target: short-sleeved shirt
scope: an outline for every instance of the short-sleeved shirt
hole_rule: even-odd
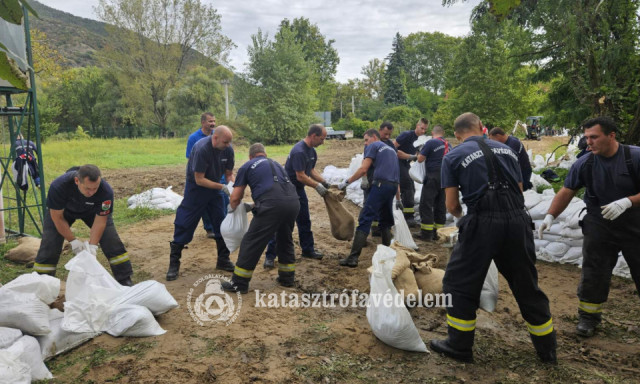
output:
[[[101,216],[107,216],[113,212],[113,201],[114,197],[112,187],[102,178],[100,184],[95,194],[90,197],[85,197],[80,191],[78,187],[75,183],[75,179],[77,172],[74,170],[65,173],[54,180],[50,186],[47,197],[47,208],[54,210],[62,210],[74,217],[78,218],[93,214]]]
[[[304,187],[305,185],[296,180],[296,172],[303,171],[307,176],[311,176],[311,170],[315,168],[317,158],[317,154],[315,148],[310,147],[302,140],[293,146],[285,163],[285,170],[292,183],[298,188]]]
[[[489,180],[488,170],[486,161],[477,141],[482,140],[490,147],[501,167],[503,175],[514,183],[523,182],[516,154],[506,145],[493,140],[485,139],[481,136],[472,136],[450,151],[443,159],[441,173],[441,188],[458,187],[463,195],[462,200],[469,207],[473,207],[486,191]]]
[[[577,190],[583,187],[587,187],[588,189],[584,197],[585,202],[590,211],[600,212],[600,206],[606,205],[612,202],[638,193],[635,188],[634,181],[640,178],[640,148],[636,146],[630,146],[630,153],[635,175],[631,176],[625,161],[623,150],[623,146],[619,145],[618,151],[612,157],[608,158],[594,154],[590,152],[578,159],[572,166],[563,186],[572,190]],[[587,160],[593,156],[592,177],[593,190],[590,190],[588,186],[584,169]],[[597,201],[588,197],[595,196]]]
[[[273,187],[274,181],[273,174],[269,159],[263,156],[260,156],[250,160],[241,166],[237,173],[236,179],[234,183],[234,187],[239,186],[250,186],[252,197],[254,201]],[[282,166],[278,164],[273,164],[273,170],[279,181],[280,182],[285,182],[288,178]]]
[[[524,146],[520,140],[513,136],[509,136],[506,141],[505,144],[511,148],[517,155],[521,170],[524,176],[525,171],[531,171],[531,166],[528,154]]]
[[[186,181],[195,183],[195,172],[203,173],[206,179],[216,182],[220,182],[222,175],[227,171],[233,170],[234,164],[234,150],[230,146],[222,150],[214,148],[210,136],[208,136],[199,140],[194,146],[189,158],[186,171]]]
[[[440,172],[443,157],[451,148],[449,144],[445,139],[441,138],[435,138],[428,140],[422,148],[420,152],[421,155],[425,156],[425,169],[429,172]]]
[[[203,133],[201,129],[198,129],[198,130],[191,134],[188,139],[186,149],[186,158],[189,158],[193,147],[197,141],[198,142],[201,139],[208,136]]]
[[[387,181],[397,183],[399,182],[399,168],[396,151],[394,150],[384,143],[379,140],[368,145],[365,149],[364,158],[371,158],[374,166],[373,180]]]
[[[406,131],[401,133],[396,139],[396,141],[398,144],[397,150],[402,151],[410,155],[415,155],[417,152],[417,148],[413,146],[418,137],[413,129],[412,131]]]
[[[367,175],[366,173],[367,178],[370,182],[373,181],[373,177],[375,169],[373,163],[367,171]],[[391,148],[397,153],[397,150],[392,140],[386,139],[388,140],[381,140],[379,141],[387,145]],[[365,149],[366,151],[366,147],[365,145]]]

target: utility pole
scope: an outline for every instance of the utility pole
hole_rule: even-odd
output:
[[[355,118],[355,98],[352,94],[352,113],[354,116]]]
[[[231,82],[227,79],[220,80],[220,82],[223,86],[224,84],[225,92],[225,114],[227,121],[229,118],[229,100],[228,87],[230,83]]]

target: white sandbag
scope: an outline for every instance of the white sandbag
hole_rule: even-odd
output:
[[[348,168],[338,168],[332,165],[327,165],[324,169],[322,173],[323,178],[330,184],[338,184],[347,178]]]
[[[233,212],[227,214],[220,227],[220,232],[230,253],[239,248],[242,240],[249,227],[249,223],[246,210],[244,204],[240,203]]]
[[[577,238],[563,237],[559,237],[561,238],[554,240],[560,242],[561,242],[568,245],[570,247],[582,247],[584,237]]]
[[[550,242],[549,240],[539,239],[535,238],[537,239],[534,239],[535,249],[537,250],[541,248],[544,248]]]
[[[561,222],[565,222],[577,211],[579,211],[586,207],[586,204],[581,200],[577,199],[577,201],[572,201],[567,207],[556,219]]]
[[[538,174],[534,173],[532,173],[530,180],[533,186],[533,190],[537,190],[540,187],[551,187],[551,184]]]
[[[494,261],[492,261],[489,268],[483,284],[482,290],[480,296],[479,307],[484,310],[488,312],[492,312],[495,310],[497,303],[499,290],[498,271],[497,267]]]
[[[361,167],[363,159],[363,154],[356,154],[352,159],[348,168],[346,178],[349,178]]]
[[[580,228],[579,221],[583,219],[583,218],[586,214],[586,210],[576,210],[565,222],[565,226],[572,228]]]
[[[536,258],[543,261],[550,262],[556,262],[556,259],[546,251],[546,248],[542,247],[536,251]]]
[[[564,230],[564,225],[560,223],[553,223],[551,227],[547,230],[545,230],[545,235],[547,234],[563,236],[562,234],[563,228]]]
[[[166,196],[166,190],[162,188],[152,188],[151,191],[151,200],[162,198],[164,199]]]
[[[629,279],[631,279],[631,274],[627,263],[621,253],[620,252],[619,257],[616,266],[614,267],[613,274],[617,276],[623,277]]]
[[[429,140],[433,137],[432,136],[422,135],[420,137],[419,135],[416,141],[414,141],[413,145],[416,149],[417,148],[423,145]]]
[[[582,247],[571,247],[561,258],[557,260],[559,263],[564,264],[581,264],[582,260]]]
[[[31,370],[30,366],[21,360],[17,353],[5,350],[0,350],[0,383],[23,384],[27,384],[31,383]]]
[[[420,163],[420,162],[415,161],[410,165],[409,174],[412,180],[417,183],[422,184],[425,178],[426,171],[425,166],[425,162]]]
[[[14,292],[10,290],[4,290],[0,295],[0,326],[20,329],[24,334],[35,335],[43,335],[50,332],[49,322],[48,317],[49,307],[33,293],[28,293]]]
[[[523,193],[525,202],[525,207],[530,210],[542,200],[542,198],[541,194],[539,194],[533,189],[529,189],[531,190],[528,190]]]
[[[178,307],[178,304],[171,294],[167,290],[165,285],[159,282],[153,280],[149,280],[137,284],[127,289],[125,293],[113,303],[118,306],[125,304],[139,305],[147,308],[156,316],[164,313],[174,308]]]
[[[52,379],[53,376],[44,363],[40,351],[40,347],[37,340],[33,336],[24,335],[11,346],[7,350],[18,355],[20,360],[30,366],[31,376],[31,380],[39,380]]]
[[[544,189],[546,190],[542,191],[542,195],[545,196],[550,197],[554,197],[555,195],[555,191],[552,189]]]
[[[5,327],[0,327],[0,349],[4,349],[9,347],[18,339],[22,336],[22,332],[18,329]]]
[[[398,293],[391,279],[391,271],[395,262],[396,253],[393,249],[379,244],[372,258],[372,273],[370,277],[370,293],[368,301],[366,315],[372,330],[376,337],[386,344],[399,349],[420,352],[428,352],[426,346],[422,340],[404,303],[403,297]]]
[[[402,211],[398,209],[393,209],[394,223],[394,240],[400,244],[406,247],[416,250],[418,248],[412,237],[411,233],[405,219]]]
[[[100,335],[100,332],[90,332],[84,333],[68,332],[62,329],[62,324],[64,317],[63,313],[56,309],[51,309],[49,313],[50,328],[51,332],[46,335],[36,337],[40,346],[40,352],[43,360],[47,360],[57,355],[61,354],[78,346]]]
[[[155,205],[155,208],[160,210],[163,209],[169,209],[173,210],[177,209],[177,206],[179,206],[179,202],[176,206],[176,202],[166,201],[159,204]]]
[[[545,231],[543,234],[543,238],[544,240],[548,240],[550,242],[554,242],[561,241],[567,238],[563,238],[562,236],[556,234],[552,234]],[[537,239],[538,235],[536,230],[535,236]]]
[[[584,237],[582,232],[582,228],[578,227],[579,228],[573,228],[565,226],[563,226],[563,227],[559,234],[563,237],[569,238],[580,239]]]
[[[545,167],[545,161],[541,154],[540,156],[539,154],[535,156],[533,162],[534,168],[537,169]]]
[[[129,304],[125,304],[116,307],[110,312],[107,320],[104,325],[104,331],[115,337],[123,336],[134,337],[144,337],[161,335],[167,332],[160,327],[150,310],[142,306]]]
[[[551,204],[552,200],[549,196],[543,197],[542,201],[529,210],[529,213],[533,221],[534,220],[539,220],[544,219]]]
[[[32,293],[34,294],[46,304],[50,304],[55,301],[59,294],[60,288],[60,280],[54,277],[36,272],[32,272],[31,274],[24,274],[17,277],[0,288],[0,296],[3,290],[11,290],[15,292]]]
[[[561,242],[552,242],[545,246],[545,250],[548,254],[552,256],[557,260],[559,260],[568,251],[570,247],[566,244]]]

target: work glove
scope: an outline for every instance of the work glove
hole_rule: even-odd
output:
[[[232,213],[236,210],[234,209],[232,209],[230,204],[228,204],[227,207],[227,213],[230,214],[228,213]]]
[[[369,181],[366,175],[364,175],[361,179],[361,189],[365,190],[369,189],[370,186]]]
[[[417,155],[412,155],[408,157],[407,160],[410,161],[416,161],[418,157]]]
[[[86,248],[92,255],[97,256],[98,245],[90,244],[87,243],[86,246]]]
[[[328,190],[322,183],[318,183],[316,187],[315,188],[319,195],[323,197],[327,194]]]
[[[228,185],[224,184],[221,190],[223,192],[228,196],[230,196],[231,191],[229,189]]]
[[[396,209],[401,210],[403,210],[404,207],[401,200],[396,200],[396,205],[395,203]]]
[[[349,183],[348,179],[346,179],[338,185],[338,188],[341,190],[345,190],[349,184]]]
[[[326,181],[322,181],[321,184],[327,189],[331,188],[330,187],[330,184],[327,182]]]
[[[601,207],[602,209],[602,215],[604,219],[611,220],[615,220],[623,213],[632,206],[632,201],[628,198],[623,198]]]
[[[543,239],[543,232],[544,230],[548,230],[552,225],[554,219],[553,215],[549,214],[548,213],[545,217],[538,230],[539,239]]]
[[[254,208],[255,204],[253,203],[245,202],[244,204],[243,202],[246,211],[249,212]]]
[[[85,244],[85,243],[80,240],[76,238],[70,242],[72,249],[73,253],[76,255],[86,249]]]

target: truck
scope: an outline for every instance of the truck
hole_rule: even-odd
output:
[[[348,138],[353,138],[353,131],[349,130],[347,131],[343,130],[339,131],[335,131],[332,127],[326,127],[327,135],[327,139],[338,139],[345,140]]]

